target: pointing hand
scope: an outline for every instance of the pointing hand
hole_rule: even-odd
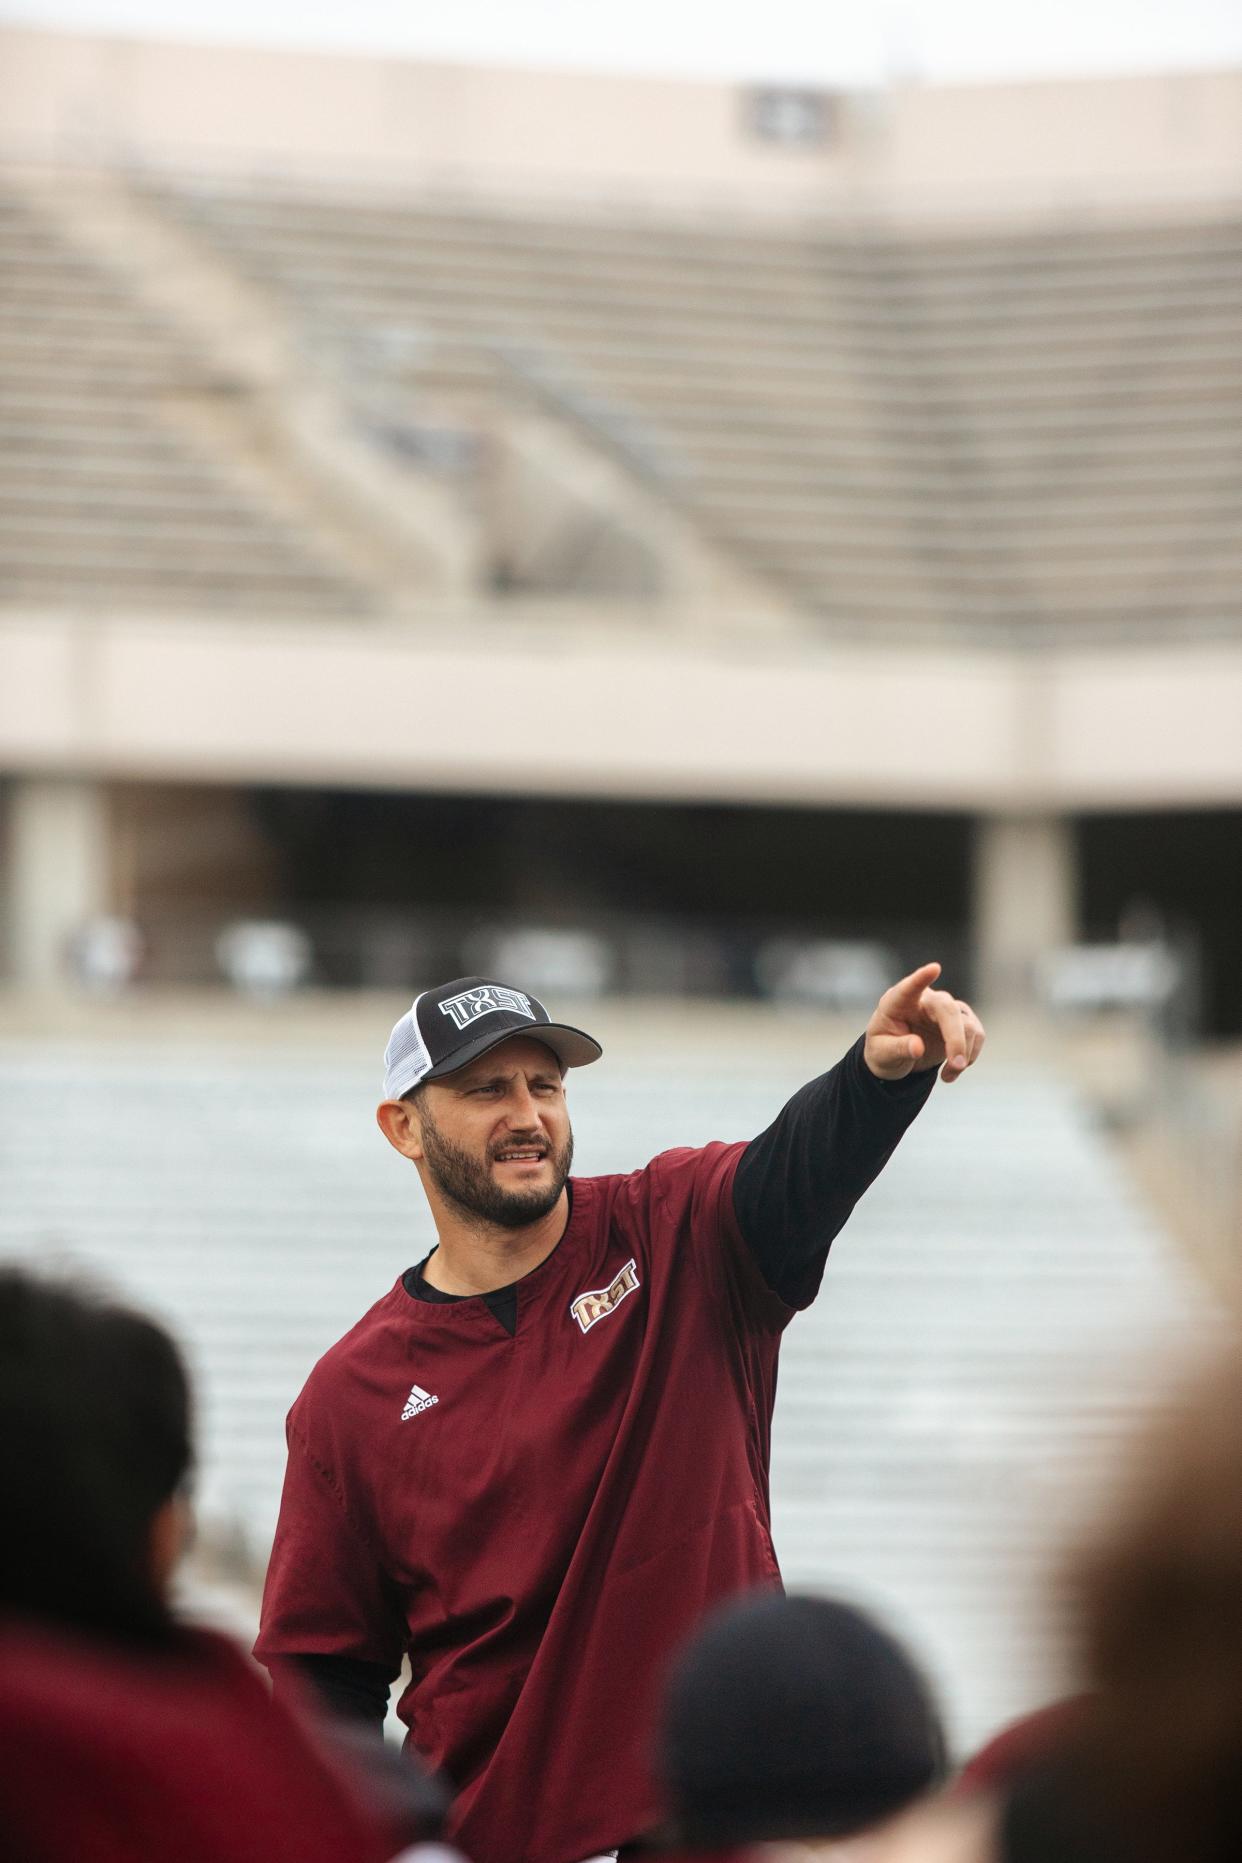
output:
[[[977,1059],[985,1040],[985,1030],[971,1006],[946,991],[932,988],[942,969],[936,962],[925,964],[884,992],[867,1028],[863,1059],[874,1076],[886,1080],[898,1080],[913,1072],[942,1067],[941,1079],[953,1082]]]

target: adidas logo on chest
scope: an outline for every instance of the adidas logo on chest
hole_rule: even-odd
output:
[[[411,1389],[400,1418],[403,1422],[428,1409],[439,1402],[438,1396],[429,1393],[416,1383]]]

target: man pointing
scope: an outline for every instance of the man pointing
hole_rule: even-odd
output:
[[[391,1683],[408,1653],[413,1677],[398,1706],[413,1747],[458,1790],[451,1833],[476,1863],[578,1863],[637,1837],[655,1812],[647,1760],[652,1711],[667,1659],[707,1609],[737,1591],[781,1582],[769,1530],[768,1461],[779,1339],[790,1318],[816,1296],[831,1241],[928,1096],[937,1075],[952,1082],[979,1056],[985,1034],[971,1007],[935,986],[940,967],[927,964],[885,992],[863,1036],[833,1070],[802,1088],[757,1139],[664,1152],[639,1172],[574,1178],[564,1072],[599,1058],[600,1045],[514,986],[468,977],[422,993],[391,1034],[379,1123],[388,1141],[417,1167],[439,1240],[316,1366],[288,1418],[289,1461],[256,1652],[279,1682],[296,1668],[339,1709],[382,1724]]]

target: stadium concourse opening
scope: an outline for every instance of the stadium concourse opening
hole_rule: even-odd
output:
[[[251,792],[250,809],[273,853],[280,906],[306,926],[316,944],[319,981],[342,986],[391,985],[481,962],[487,934],[532,927],[594,933],[609,952],[609,986],[626,991],[755,996],[764,990],[761,955],[781,939],[873,942],[902,962],[935,950],[966,989],[971,823],[967,815],[923,815],[758,806],[413,794],[405,795],[281,789]]]
[[[1167,811],[1083,816],[1075,824],[1081,934],[1104,942],[1119,936],[1160,937],[1171,943],[1189,972],[1188,1034],[1234,1039],[1242,1033],[1242,983],[1238,974],[1239,928],[1242,923],[1242,809]]]

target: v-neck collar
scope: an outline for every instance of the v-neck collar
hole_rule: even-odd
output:
[[[513,1282],[481,1294],[453,1295],[437,1289],[430,1298],[425,1291],[412,1291],[411,1277],[417,1276],[423,1290],[428,1286],[422,1271],[434,1250],[401,1276],[393,1293],[405,1296],[407,1313],[425,1323],[463,1318],[475,1323],[481,1318],[498,1319],[506,1332],[515,1335],[519,1317],[547,1296],[548,1290],[556,1286],[559,1268],[576,1253],[574,1246],[586,1223],[594,1189],[591,1180],[569,1178],[566,1183],[569,1200],[567,1220],[559,1240],[539,1264]],[[508,1304],[511,1297],[512,1329],[497,1307]]]

